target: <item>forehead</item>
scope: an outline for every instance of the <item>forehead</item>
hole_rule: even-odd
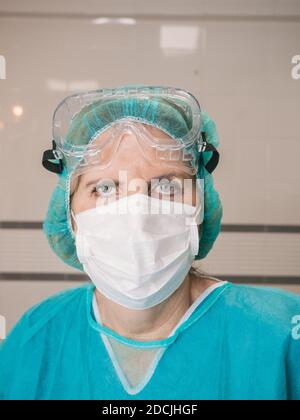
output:
[[[175,173],[175,176],[180,176],[186,178],[188,173],[192,174],[191,169],[191,162],[187,159],[183,159],[182,146],[178,140],[173,138],[161,129],[150,124],[126,120],[124,121],[118,121],[96,137],[92,142],[93,149],[88,150],[82,166],[79,167],[75,174],[81,173],[85,179],[91,174],[99,173],[99,177],[116,178],[119,171],[126,171],[129,177],[137,177],[146,179],[150,179],[156,176],[160,176],[164,174]]]
[[[90,183],[95,183],[101,179],[110,179],[117,183],[126,181],[130,181],[133,179],[142,179],[148,182],[152,179],[165,177],[167,178],[171,178],[175,177],[183,179],[193,179],[196,177],[185,173],[187,172],[178,167],[174,168],[166,165],[162,163],[161,165],[149,166],[144,166],[141,171],[136,171],[132,168],[128,167],[128,169],[124,167],[122,169],[117,167],[117,165],[113,165],[109,167],[104,169],[97,167],[91,168],[82,173],[80,177],[81,182],[86,185]]]
[[[97,136],[92,143],[99,152],[93,160],[96,164],[98,162],[109,171],[111,168],[116,169],[125,169],[129,170],[134,168],[141,167],[145,170],[150,170],[154,164],[156,172],[158,166],[160,170],[169,165],[166,159],[162,159],[160,155],[162,145],[167,151],[169,145],[171,150],[178,149],[179,144],[177,140],[173,138],[167,133],[157,127],[146,124],[140,124],[127,125],[122,123],[116,126],[111,126]],[[180,166],[180,162],[177,162],[177,166]]]

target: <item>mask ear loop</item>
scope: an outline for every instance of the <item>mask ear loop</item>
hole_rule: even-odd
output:
[[[196,185],[197,191],[196,196],[196,200],[201,200],[198,202],[196,202],[196,210],[195,214],[191,217],[186,217],[186,223],[188,224],[190,231],[190,244],[191,250],[194,256],[198,255],[199,249],[199,240],[200,242],[199,233],[199,225],[203,223],[204,207],[204,179],[196,178]]]
[[[201,178],[196,178],[197,194],[196,199],[197,201],[198,198],[199,202],[197,206],[196,219],[197,224],[202,224],[204,217],[204,185],[205,179]]]
[[[70,211],[71,217],[72,217],[77,228],[78,231],[78,226],[77,222],[76,217],[72,209],[70,207]],[[71,224],[74,235],[75,236],[76,234],[73,228],[72,223]]]
[[[199,249],[199,236],[198,225],[196,224],[192,224],[190,225],[191,243],[191,250],[194,256],[198,255]]]

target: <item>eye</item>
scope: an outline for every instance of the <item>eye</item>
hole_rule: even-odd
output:
[[[151,189],[154,194],[157,194],[165,196],[171,196],[171,197],[182,192],[182,181],[178,179],[179,180],[175,179],[161,178],[163,179],[156,180],[154,181]]]
[[[98,194],[100,196],[109,196],[115,194],[116,194],[116,186],[113,180],[102,180],[98,182],[96,186],[93,190],[93,192]]]

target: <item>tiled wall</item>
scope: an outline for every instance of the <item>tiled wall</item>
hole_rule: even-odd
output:
[[[76,281],[65,281],[63,275],[76,273],[62,264],[51,252],[38,226],[44,217],[51,192],[56,182],[56,175],[48,173],[41,166],[41,153],[51,145],[51,117],[56,104],[64,97],[77,90],[116,86],[130,83],[163,84],[183,87],[196,95],[202,106],[216,121],[220,137],[221,162],[215,173],[215,182],[224,206],[223,230],[212,252],[201,264],[204,269],[217,276],[261,284],[266,283],[300,292],[300,175],[299,166],[300,144],[300,81],[291,78],[292,57],[300,54],[300,0],[255,0],[115,1],[54,1],[50,2],[2,0],[0,4],[0,54],[6,59],[6,80],[0,80],[0,273],[0,313],[6,316],[9,328],[26,308],[55,291],[76,285]],[[46,280],[54,274],[56,281]],[[32,272],[36,280],[29,280]]]

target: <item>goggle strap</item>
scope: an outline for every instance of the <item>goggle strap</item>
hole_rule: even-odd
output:
[[[209,161],[204,166],[205,169],[210,173],[212,173],[216,168],[219,162],[219,153],[217,150],[211,143],[207,142],[206,137],[206,132],[202,131],[201,134],[202,138],[202,142],[199,145],[200,159],[200,163],[203,163],[203,157],[202,153],[205,152],[212,152],[212,155]]]
[[[42,164],[44,168],[52,172],[59,174],[61,174],[63,170],[62,155],[60,151],[56,150],[56,144],[54,140],[52,142],[52,149],[51,149],[44,151],[42,160]],[[53,162],[53,161],[57,161],[58,162]]]

